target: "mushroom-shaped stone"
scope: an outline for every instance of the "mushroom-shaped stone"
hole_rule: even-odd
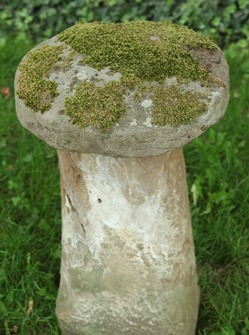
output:
[[[138,21],[118,24],[79,23],[37,46],[24,57],[16,73],[16,108],[18,117],[24,126],[58,151],[61,180],[62,208],[62,253],[61,280],[57,302],[57,316],[64,335],[96,334],[163,335],[193,335],[195,331],[199,301],[199,296],[182,146],[197,137],[223,116],[227,106],[229,95],[228,67],[222,52],[212,40],[202,36],[183,26],[175,25],[167,21],[158,22]]]

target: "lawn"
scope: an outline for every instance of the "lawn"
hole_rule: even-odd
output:
[[[0,335],[20,334],[25,335],[57,335],[59,332],[54,313],[56,296],[59,283],[60,253],[60,235],[61,227],[59,177],[56,152],[25,130],[20,124],[15,114],[13,81],[16,68],[22,57],[32,46],[24,37],[0,40],[0,120],[0,300]],[[197,335],[249,335],[249,168],[249,51],[232,45],[226,51],[231,77],[231,98],[226,115],[218,124],[210,129],[203,135],[185,147],[185,154],[192,218],[201,291],[201,302]]]

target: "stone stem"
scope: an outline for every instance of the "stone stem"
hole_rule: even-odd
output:
[[[62,212],[62,250],[61,279],[57,302],[56,312],[63,335],[194,335],[199,305],[199,290],[197,282],[196,267],[183,153],[181,148],[159,156],[142,158],[117,158],[99,155],[68,152],[58,150],[59,164],[61,176]]]

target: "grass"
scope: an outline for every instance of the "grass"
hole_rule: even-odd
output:
[[[11,93],[9,97],[0,96],[0,283],[0,335],[58,335],[59,331],[54,313],[56,296],[59,283],[60,253],[60,234],[61,228],[59,182],[56,152],[24,129],[15,117],[13,82],[14,72],[21,58],[31,46],[24,38],[16,38],[5,41],[0,40],[0,88],[9,87]],[[231,98],[228,110],[222,121],[186,147],[185,152],[193,226],[201,290],[202,293],[197,335],[249,335],[249,293],[248,289],[249,275],[249,179],[248,169],[249,149],[249,51],[239,50],[233,44],[226,52],[230,67],[231,77]]]
[[[60,212],[59,178],[56,153],[22,128],[15,115],[13,83],[14,72],[21,58],[31,46],[22,39],[18,40],[7,40],[0,53],[1,75],[0,82],[0,87],[10,87],[11,93],[9,98],[0,97],[0,113],[1,117],[0,136],[0,210],[0,335],[19,334],[29,335],[34,334],[59,334],[54,311],[56,293],[59,282],[60,252],[60,227],[61,223]]]
[[[249,129],[248,125],[249,117],[249,71],[248,50],[244,52],[231,45],[226,52],[230,68],[231,82],[231,98],[227,112],[223,120],[205,134],[186,147],[185,153],[192,214],[192,218],[200,283],[202,295],[198,327],[198,334],[227,335],[242,335],[249,334],[249,290],[248,286],[249,278],[249,179],[248,169],[249,149]]]

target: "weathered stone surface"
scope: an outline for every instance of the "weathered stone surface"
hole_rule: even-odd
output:
[[[110,131],[103,131],[97,128],[91,127],[84,128],[70,122],[69,116],[65,114],[65,98],[74,95],[76,86],[84,82],[94,82],[96,78],[106,84],[111,81],[119,81],[122,75],[117,72],[113,73],[107,68],[99,70],[82,63],[82,55],[75,53],[71,61],[70,67],[64,72],[63,61],[53,66],[47,79],[56,83],[59,94],[54,99],[51,109],[43,113],[37,112],[27,106],[23,100],[16,93],[16,108],[18,117],[23,126],[50,145],[56,149],[99,154],[117,157],[144,157],[160,155],[178,147],[182,146],[200,135],[223,116],[227,106],[229,97],[229,84],[228,67],[222,51],[217,46],[216,50],[195,49],[190,52],[203,68],[207,69],[213,79],[209,86],[195,80],[188,83],[179,83],[175,77],[167,78],[160,85],[168,88],[177,87],[180,91],[203,95],[203,101],[207,105],[206,112],[195,118],[189,123],[184,123],[176,127],[169,124],[161,126],[152,123],[153,106],[150,91],[144,93],[142,101],[138,102],[134,97],[135,91],[128,91],[124,98],[127,112],[113,126]],[[72,50],[57,38],[54,37],[39,45],[35,49],[45,46],[64,46],[61,58],[66,59]],[[17,70],[15,84],[17,88],[21,70]]]
[[[69,122],[69,117],[62,114],[63,110],[59,97],[55,99],[54,107],[49,112],[41,113],[35,113],[25,105],[22,100],[16,97],[16,108],[18,112],[18,117],[24,127],[53,147],[62,150],[99,154],[117,157],[145,157],[159,155],[167,152],[175,148],[180,147],[191,141],[200,135],[220,119],[223,115],[228,103],[228,94],[222,87],[220,89],[210,93],[208,111],[194,120],[191,124],[185,124],[175,128],[169,125],[161,126],[156,126],[151,124],[150,113],[144,108],[134,105],[130,107],[129,112],[119,125],[115,125],[110,132],[104,133],[95,128],[81,128]]]
[[[61,280],[57,304],[57,316],[64,335],[86,335],[90,334],[113,335],[194,335],[197,318],[199,299],[193,241],[186,184],[185,168],[182,149],[178,149],[159,157],[137,158],[115,158],[98,155],[73,153],[58,151],[61,180],[62,210],[63,223],[62,234],[62,253]]]

